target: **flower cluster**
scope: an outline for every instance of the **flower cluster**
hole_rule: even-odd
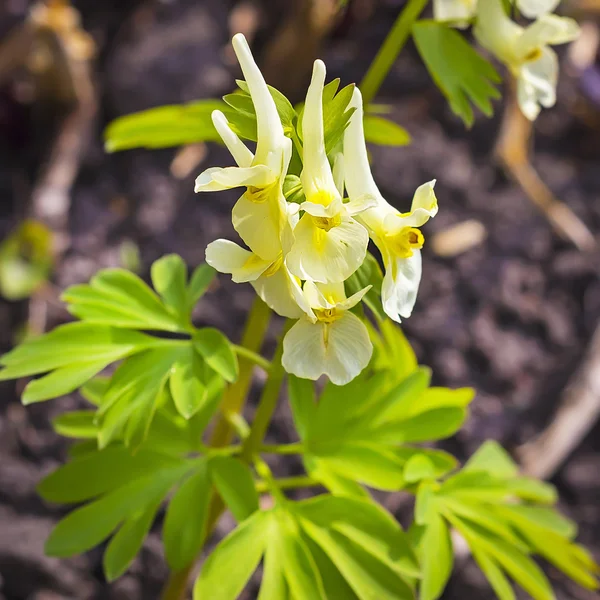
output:
[[[516,0],[516,6],[522,15],[535,21],[525,28],[513,21],[506,12],[503,0],[436,0],[434,7],[436,19],[454,21],[464,23],[475,17],[474,35],[480,45],[488,50],[509,68],[517,83],[517,98],[522,112],[528,119],[533,120],[537,117],[542,107],[552,107],[556,101],[556,88],[558,76],[558,58],[550,46],[570,42],[579,35],[579,27],[573,19],[562,17],[552,14],[560,0]]]
[[[347,383],[363,370],[371,358],[372,346],[365,323],[351,311],[369,290],[368,286],[347,298],[344,283],[360,268],[366,257],[369,238],[378,246],[383,258],[385,273],[381,294],[385,313],[396,321],[411,315],[421,275],[420,249],[425,241],[419,227],[438,212],[433,180],[417,189],[410,213],[401,213],[386,202],[376,185],[370,170],[363,129],[362,97],[355,88],[348,108],[353,111],[341,143],[328,155],[325,144],[323,98],[326,71],[323,61],[315,61],[297,137],[302,139],[300,180],[303,194],[301,203],[287,202],[283,186],[292,155],[292,143],[284,130],[275,102],[243,36],[239,34],[233,38],[233,46],[243,72],[256,115],[257,127],[257,144],[255,154],[237,136],[221,111],[213,112],[214,125],[238,166],[206,169],[196,180],[196,192],[221,190],[240,187],[246,188],[232,210],[233,226],[247,247],[222,239],[210,243],[206,250],[206,261],[220,272],[231,274],[234,283],[249,282],[267,305],[280,315],[297,320],[284,338],[282,363],[287,371],[303,378],[315,379],[324,374],[339,386]]]

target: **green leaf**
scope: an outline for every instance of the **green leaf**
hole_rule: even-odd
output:
[[[62,503],[72,503],[85,501],[115,489],[137,479],[165,469],[175,468],[184,464],[181,459],[142,449],[133,456],[126,447],[116,445],[80,457],[60,467],[41,481],[37,487],[37,491],[47,502]]]
[[[236,600],[257,567],[263,554],[270,530],[272,514],[258,511],[241,523],[227,536],[220,542],[205,562],[194,587],[194,600]]]
[[[394,146],[403,146],[411,143],[411,138],[408,132],[402,127],[390,120],[377,116],[369,115],[365,115],[364,120],[364,132],[366,141],[377,145]]]
[[[440,514],[434,514],[427,523],[419,548],[422,561],[423,574],[419,596],[420,600],[435,600],[441,596],[451,575],[453,564],[453,549],[449,530]]]
[[[393,452],[374,443],[360,442],[353,443],[347,442],[341,445],[334,442],[326,445],[321,443],[317,448],[310,446],[307,450],[326,462],[327,466],[343,477],[380,489],[392,491],[400,489],[404,486],[403,462],[395,456]]]
[[[274,101],[286,135],[290,134],[294,127],[294,121],[297,115],[294,108],[286,97],[274,87],[268,86],[269,90]],[[246,82],[242,80],[236,80],[236,82],[239,87],[245,94],[249,94],[249,89]],[[252,104],[252,110],[250,114],[256,115]],[[247,104],[246,107],[246,112],[248,112]]]
[[[97,435],[98,429],[95,420],[95,412],[90,410],[85,411],[75,411],[63,414],[53,419],[52,424],[55,431],[60,435],[71,438],[80,439],[95,439]]]
[[[439,506],[439,501],[437,493],[438,486],[435,482],[424,481],[419,484],[416,495],[414,514],[415,523],[420,526],[429,523],[435,516],[438,512]]]
[[[169,382],[170,384],[170,391],[178,411],[184,418],[189,419],[202,408],[208,397],[208,391],[202,379],[204,368],[203,362],[190,346],[188,353],[183,354],[171,367]]]
[[[420,397],[430,384],[431,372],[429,368],[418,368],[392,388],[388,393],[379,395],[376,399],[377,409],[370,411],[369,423],[371,427],[377,427],[383,424],[401,421],[420,413]],[[366,413],[363,417],[367,417]]]
[[[324,97],[323,112],[323,124],[326,153],[330,154],[341,139],[344,132],[349,123],[351,117],[356,108],[347,109],[353,95],[355,84],[350,84],[342,89],[328,102]]]
[[[100,375],[91,379],[82,386],[79,391],[83,398],[96,407],[100,405],[107,389],[110,384],[110,377]]]
[[[496,511],[491,510],[488,505],[451,498],[444,498],[440,504],[440,509],[444,514],[448,514],[448,511],[468,523],[474,523],[481,528],[491,532],[522,551],[527,552],[528,548],[514,532],[505,519],[499,517]]]
[[[406,446],[402,446],[393,449],[394,454],[406,463],[404,469],[404,474],[406,479],[406,469],[409,461],[417,456],[422,456],[426,457],[433,467],[434,475],[433,479],[438,479],[454,469],[458,466],[458,462],[455,457],[441,450],[425,448],[413,448]]]
[[[189,464],[179,465],[175,467],[158,470],[149,475],[135,480],[115,490],[93,502],[75,510],[57,524],[46,542],[45,551],[47,555],[63,558],[83,553],[103,541],[126,519],[134,512],[145,509],[149,505],[157,502],[165,496],[178,479],[182,477],[189,468]]]
[[[52,249],[53,237],[52,231],[42,223],[34,220],[27,219],[18,226],[15,231],[8,235],[0,245],[0,292],[2,296],[11,301],[21,300],[28,297],[48,280],[54,262]]]
[[[303,460],[307,473],[317,481],[318,481],[334,495],[364,498],[371,498],[366,489],[355,481],[338,473],[329,466],[327,459],[319,459],[309,454],[305,454]]]
[[[510,583],[499,566],[497,562],[492,559],[488,554],[477,548],[472,548],[473,557],[488,580],[499,600],[517,600]]]
[[[468,388],[451,389],[440,387],[430,387],[421,394],[418,402],[413,405],[411,412],[413,414],[423,413],[432,409],[453,407],[466,409],[475,396],[475,390]]]
[[[555,488],[550,484],[532,478],[524,477],[520,477],[507,482],[507,486],[510,491],[521,499],[546,504],[554,504],[557,500],[557,493]]]
[[[129,438],[141,442],[148,432],[153,414],[159,400],[164,399],[164,387],[173,365],[181,359],[190,349],[183,344],[182,346],[167,346],[146,351],[132,357],[122,363],[115,372],[98,413],[100,426],[98,440],[101,447],[105,446],[121,433],[122,429],[130,418],[143,429],[141,439],[132,436],[136,429],[129,429]]]
[[[599,568],[585,550],[573,543],[566,537],[552,529],[556,524],[551,518],[539,519],[536,514],[535,507],[514,506],[509,505],[495,507],[496,514],[509,520],[530,546],[534,550],[579,584],[588,589],[598,589],[598,581],[595,575],[600,572]],[[559,528],[564,528],[561,522],[561,517],[555,513],[558,518]],[[548,509],[541,509],[550,512],[555,512]]]
[[[123,328],[161,330],[176,332],[185,332],[187,326],[167,310],[158,297],[137,275],[123,269],[105,269],[96,274],[88,284],[72,286],[63,293],[62,298],[68,305],[69,312],[84,321]]]
[[[180,486],[171,499],[166,514],[163,529],[163,541],[165,549],[165,555],[170,568],[174,570],[181,570],[192,563],[204,545],[211,489],[208,466],[205,460],[197,463],[195,470]]]
[[[383,274],[379,265],[375,257],[369,252],[367,252],[366,258],[358,269],[345,282],[346,292],[348,297],[370,285],[371,288],[363,298],[363,302],[367,305],[379,321],[385,320],[386,316],[383,310],[381,299],[381,290],[383,278]]]
[[[181,257],[175,254],[170,254],[162,257],[153,263],[151,267],[151,276],[153,285],[155,289],[161,297],[165,305],[172,310],[173,314],[181,321],[189,320],[188,301],[186,284],[187,282],[187,266]]]
[[[195,350],[202,356],[209,366],[222,376],[226,381],[231,382],[236,381],[239,370],[237,358],[227,337],[218,330],[213,328],[205,328],[195,332],[192,338]]]
[[[187,104],[166,106],[159,107],[135,113],[118,118],[109,124],[104,133],[106,152],[112,152],[140,147],[147,148],[161,148],[207,141],[221,141],[214,127],[211,117],[213,110],[223,108],[225,104],[216,100],[202,100]]]
[[[406,482],[411,483],[417,482],[424,479],[435,479],[436,475],[436,470],[432,461],[424,454],[415,454],[408,460],[404,466],[404,478]]]
[[[397,573],[378,561],[358,545],[354,543],[336,531],[329,531],[315,525],[309,520],[302,520],[302,527],[315,543],[319,545],[331,560],[360,600],[412,600],[414,596],[411,589]]]
[[[391,441],[399,443],[429,442],[449,437],[458,431],[464,423],[467,415],[465,410],[460,408],[441,408],[423,413],[402,421],[387,423],[376,429],[379,441]]]
[[[306,197],[304,191],[300,178],[297,175],[289,174],[285,176],[283,186],[283,192],[287,201],[292,203],[301,204],[306,201]]]
[[[428,70],[436,84],[447,99],[453,112],[461,118],[467,126],[471,126],[474,119],[471,103],[489,117],[493,114],[491,99],[500,98],[500,94],[493,84],[502,81],[490,63],[477,53],[469,43],[455,30],[441,23],[428,20],[419,20],[412,28],[415,44]]]
[[[152,337],[133,331],[124,331],[113,328],[85,323],[71,323],[57,327],[49,333],[25,342],[0,358],[0,364],[5,367],[0,373],[0,381],[43,373],[82,362],[82,357],[87,363],[104,361],[108,364],[140,351],[155,343]]]
[[[483,471],[461,471],[447,479],[442,485],[440,489],[440,494],[462,500],[486,502],[503,502],[510,494],[505,481],[496,478]]]
[[[300,600],[326,600],[324,589],[318,569],[291,516],[283,511],[276,511],[275,515],[277,519],[278,526],[275,532],[271,534],[268,544],[275,544],[281,554],[280,559],[282,563],[285,576],[291,596]]]
[[[236,520],[240,522],[244,520],[259,509],[259,499],[251,469],[239,460],[231,457],[219,456],[210,459],[209,466],[211,480],[226,505],[231,511]]]
[[[391,515],[372,500],[324,495],[295,504],[293,513],[301,518],[303,528],[306,520],[321,528],[336,532],[356,543],[381,563],[386,565],[392,570],[402,576],[420,576],[420,571],[416,558],[401,527]]]
[[[207,290],[214,279],[216,272],[213,268],[206,264],[201,264],[193,272],[186,291],[187,305],[187,311],[190,313],[197,303]]]
[[[417,369],[418,363],[414,352],[399,326],[387,318],[379,324],[380,329],[385,341],[386,347],[386,353],[388,361],[388,365],[393,371],[398,381],[403,379]]]
[[[315,418],[317,407],[313,382],[309,380],[300,378],[290,374],[288,377],[288,387],[290,404],[296,428],[301,439],[306,438],[310,424]]]
[[[448,516],[452,523],[466,539],[470,546],[482,550],[488,554],[528,593],[536,600],[554,600],[554,594],[548,580],[535,562],[512,545],[496,537],[472,524],[467,525],[464,521]]]
[[[276,527],[272,525],[270,531],[270,542],[267,546],[263,562],[263,572],[258,600],[279,600],[290,597],[284,572],[280,549],[276,543],[273,543],[273,530],[276,534]]]
[[[62,396],[74,391],[113,361],[104,359],[99,361],[77,363],[72,365],[59,368],[45,376],[28,383],[24,390],[21,398],[24,405],[35,403]]]
[[[514,504],[509,506],[500,506],[494,507],[494,510],[499,511],[505,516],[509,516],[511,520],[527,522],[546,530],[553,532],[562,537],[569,539],[573,539],[577,533],[577,524],[563,516],[554,509],[546,507],[532,506],[527,506]]]
[[[159,503],[151,504],[144,509],[133,514],[127,518],[109,543],[103,556],[103,569],[107,580],[111,582],[120,577],[129,567],[140,550],[144,540],[148,534],[160,505]]]
[[[351,600],[355,600],[358,598],[354,592],[335,565],[321,547],[312,540],[312,539],[302,531],[301,536],[316,565],[322,580],[326,598],[330,600],[338,599]],[[283,596],[276,596],[271,600],[279,600]]]
[[[488,440],[482,444],[476,452],[471,457],[463,467],[463,471],[484,471],[494,476],[505,479],[511,479],[518,476],[519,472],[517,464],[513,460],[504,448],[497,442],[492,440]]]

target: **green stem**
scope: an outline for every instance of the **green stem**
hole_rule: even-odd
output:
[[[268,372],[271,366],[270,362],[259,354],[248,349],[241,345],[237,345],[233,344],[232,346],[234,351],[238,356],[248,360],[260,367],[266,372]]]
[[[282,490],[287,489],[295,489],[322,485],[320,483],[308,476],[303,476],[295,476],[284,478],[274,479],[274,482],[277,487]],[[267,481],[259,480],[256,483],[256,488],[259,493],[263,493],[269,491],[269,485]]]
[[[221,416],[216,425],[211,438],[211,446],[220,447],[228,445],[233,437],[234,430],[226,415],[236,412],[241,412],[246,400],[252,377],[253,363],[246,357],[240,355],[239,368],[239,375],[237,381],[226,389],[222,399]],[[271,311],[257,296],[247,318],[245,330],[242,337],[241,346],[254,353],[258,353],[262,345],[270,319]]]
[[[257,455],[253,455],[253,459],[256,472],[262,478],[262,482],[265,484],[266,490],[264,491],[269,491],[275,501],[280,505],[285,504],[287,500],[278,481],[275,480],[269,467],[265,461]]]
[[[239,366],[239,375],[237,381],[226,389],[223,395],[221,410],[221,414],[215,426],[209,445],[214,448],[223,448],[229,445],[234,434],[234,428],[231,423],[231,414],[242,412],[251,382],[254,363],[249,356],[240,355]],[[257,297],[256,297],[247,319],[240,346],[255,354],[260,351],[266,334],[272,311]],[[185,568],[170,574],[160,596],[161,600],[185,600],[190,574],[194,566],[193,562]],[[212,532],[224,509],[224,505],[220,496],[213,491],[209,508],[209,514],[205,537],[206,540]]]
[[[363,97],[363,102],[365,107],[372,101],[400,52],[404,46],[411,32],[412,26],[427,5],[428,0],[409,0],[405,7],[396,20],[359,86]]]
[[[259,449],[260,453],[277,454],[283,455],[290,454],[302,454],[304,451],[303,444],[299,443],[291,443],[293,444],[275,445],[262,444]]]
[[[243,443],[242,457],[248,462],[252,461],[255,454],[259,452],[268,427],[270,423],[278,401],[280,390],[285,374],[281,360],[283,352],[283,339],[291,323],[287,323],[280,337],[276,351],[271,363],[271,368],[268,379],[264,387],[251,427],[250,433]]]

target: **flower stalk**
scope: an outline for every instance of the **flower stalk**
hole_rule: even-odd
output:
[[[373,100],[385,78],[393,65],[411,33],[412,26],[418,18],[427,4],[429,0],[409,0],[405,7],[396,20],[359,86],[363,96],[364,105],[367,106]]]

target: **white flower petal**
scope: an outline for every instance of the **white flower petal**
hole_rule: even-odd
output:
[[[431,180],[417,188],[414,195],[411,206],[411,212],[407,215],[402,215],[404,226],[415,227],[420,227],[424,224],[431,218],[435,217],[438,211],[438,204],[434,189],[436,180]]]
[[[208,244],[205,253],[207,263],[221,273],[227,273],[232,275],[232,280],[237,283],[249,282],[254,280],[261,276],[264,271],[270,266],[270,262],[261,259],[251,252],[228,240],[219,239]]]
[[[477,0],[434,0],[433,8],[434,12],[434,19],[438,21],[457,21],[462,22],[470,20],[475,14],[477,4]]]
[[[520,58],[525,59],[530,53],[535,51],[546,45],[553,45],[567,43],[577,38],[580,32],[580,28],[576,21],[570,18],[562,17],[555,15],[544,15],[526,28],[516,44],[516,52]]]
[[[338,304],[338,308],[345,310],[348,310],[357,305],[371,288],[374,286],[369,285],[354,294],[349,297]]]
[[[532,19],[544,14],[550,13],[554,11],[560,2],[560,0],[517,0],[517,6],[520,12],[526,17]]]
[[[284,264],[274,274],[267,276],[263,275],[251,283],[261,299],[273,310],[278,314],[284,317],[295,319],[302,317],[305,313],[298,304],[297,299],[302,296],[301,291],[299,296],[295,294],[294,283]]]
[[[232,131],[224,114],[218,110],[212,111],[212,120],[215,127],[221,138],[233,157],[239,167],[250,167],[255,156],[240,139],[236,133]]]
[[[328,324],[318,322],[314,324],[305,319],[301,319],[289,330],[284,339],[282,363],[286,371],[300,377],[315,380],[325,373],[335,385],[343,385],[351,381],[368,365],[373,349],[366,327],[356,316],[348,312],[332,323]]]
[[[304,283],[303,293],[311,307],[317,309],[322,309],[333,308],[336,304],[335,302],[329,303],[320,288],[329,285],[324,283],[318,285],[312,281],[309,280]],[[333,284],[337,286],[341,284]],[[341,283],[342,287],[343,283]],[[325,287],[326,291],[327,287]]]
[[[251,167],[230,167],[224,168],[212,174],[212,179],[218,183],[224,186],[224,190],[243,186],[250,186],[258,188],[262,188],[267,186],[274,182],[275,176],[271,169],[264,165],[258,164]]]
[[[222,170],[222,167],[211,167],[202,172],[196,179],[194,191],[198,193],[199,192],[221,191],[229,188],[229,186],[225,186],[213,179],[214,174]]]
[[[265,187],[274,181],[273,172],[267,167],[263,165],[257,165],[253,167],[227,167],[223,168],[217,167],[210,168],[201,173],[197,178],[195,184],[195,192],[218,191],[244,186]]]
[[[345,385],[357,376],[368,364],[372,356],[373,348],[366,326],[358,317],[350,312],[346,312],[343,316],[329,325],[329,334],[324,366],[325,372],[333,383],[337,385]]]
[[[421,254],[419,250],[413,250],[413,255],[408,258],[401,258],[391,255],[384,249],[380,248],[384,259],[385,273],[382,288],[382,302],[385,313],[393,320],[397,322],[401,321],[400,317],[407,318],[411,315],[416,299],[422,272]]]
[[[348,107],[355,110],[345,131],[343,144],[345,175],[345,183],[350,199],[353,200],[368,195],[385,202],[379,190],[371,173],[364,134],[362,96],[356,87]]]
[[[472,31],[479,44],[491,52],[500,60],[509,66],[513,66],[518,59],[515,53],[515,45],[523,32],[523,28],[511,20],[505,12],[503,7],[502,0],[487,0],[477,3],[477,21]]]
[[[364,194],[351,200],[343,205],[344,208],[348,215],[352,216],[363,212],[370,209],[377,207],[379,203],[378,202],[377,198],[369,194]]]
[[[368,232],[364,227],[351,218],[343,218],[342,223],[326,231],[316,226],[311,215],[305,213],[294,230],[295,240],[291,250],[287,257],[287,261],[290,271],[298,277],[324,283],[331,282],[343,281],[352,275],[365,259],[368,241]]]
[[[330,194],[332,198],[339,196],[326,153],[324,139],[322,96],[326,71],[324,63],[317,59],[314,63],[311,82],[308,89],[302,120],[303,146],[303,169],[300,176],[306,197],[309,202],[313,199],[310,197],[323,192]]]
[[[328,205],[318,204],[311,202],[304,202],[300,205],[300,209],[308,213],[313,216],[320,217],[332,218],[339,214],[343,209],[345,205],[341,202],[341,199],[336,197]]]
[[[281,204],[278,198],[278,189],[275,185],[273,189],[274,198],[269,198],[261,202],[255,202],[248,199],[245,194],[237,201],[232,210],[232,222],[235,229],[248,247],[262,258],[272,261],[281,253],[282,249],[280,238],[285,220],[285,216],[281,211]]]
[[[277,151],[275,155],[269,156],[275,149],[282,150],[284,137],[283,127],[274,101],[262,74],[254,60],[245,37],[241,34],[236,34],[231,41],[246,81],[254,105],[257,118],[257,127],[258,139],[256,151],[256,163],[267,164],[276,169],[281,168],[281,157],[277,158]],[[275,167],[270,161],[280,162]]]
[[[302,318],[295,323],[285,336],[283,342],[282,365],[287,372],[302,378],[316,380],[325,372],[324,368],[326,355],[325,338],[324,332],[326,325],[319,322],[313,323],[306,319]]]
[[[522,112],[529,120],[533,120],[539,115],[541,105],[547,108],[553,106],[556,101],[556,88],[558,76],[558,58],[552,49],[545,47],[540,58],[523,66],[517,82],[517,99]]]

